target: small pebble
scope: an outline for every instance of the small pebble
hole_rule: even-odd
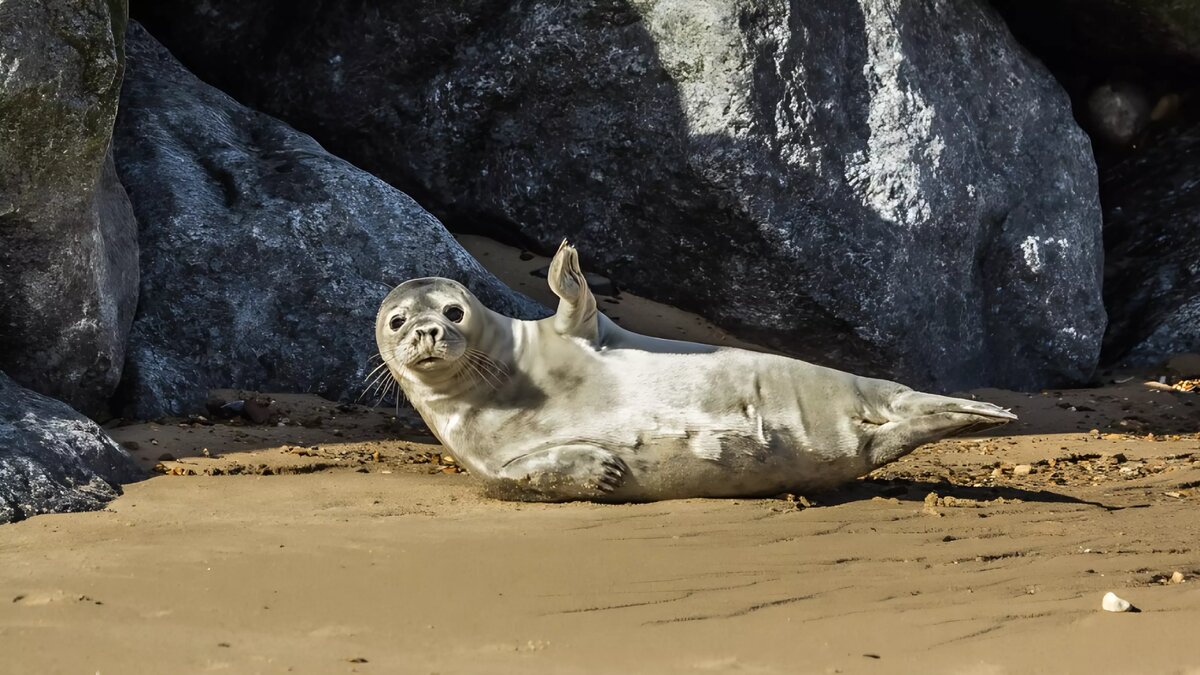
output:
[[[1026,464],[1020,464],[1013,467],[1013,476],[1028,476],[1034,472],[1033,466]]]
[[[1178,571],[1174,571],[1170,579],[1171,583],[1176,584],[1184,583],[1185,577],[1182,572]]]

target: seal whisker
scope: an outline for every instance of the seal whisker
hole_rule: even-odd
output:
[[[380,363],[363,378],[365,380],[369,380],[377,373],[383,368],[387,367],[387,363]]]
[[[383,383],[383,387],[380,391],[379,395],[374,404],[373,407],[377,407],[385,400],[394,386],[398,389],[398,385],[393,377]]]
[[[463,362],[475,381],[482,381],[495,391],[498,387],[497,383],[487,373],[473,355],[469,353],[464,353]]]
[[[355,401],[357,402],[367,395],[367,393],[373,389],[378,387],[387,373],[381,373],[376,375],[368,382],[364,386],[363,390]]]
[[[468,348],[467,351],[477,356],[496,370],[506,375],[510,372],[507,364],[496,360],[487,353],[477,349],[472,348]]]
[[[476,368],[487,380],[494,390],[498,390],[502,386],[507,375],[507,371],[501,371],[494,362],[489,359],[486,355],[473,349],[468,355],[468,359],[473,363]]]
[[[496,361],[487,354],[478,350],[468,348],[466,355],[482,369],[487,371],[496,381],[497,387],[502,384],[508,377],[510,373],[506,365]]]

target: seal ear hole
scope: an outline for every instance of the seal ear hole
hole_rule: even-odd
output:
[[[389,322],[389,326],[392,331],[398,331],[404,324],[406,320],[404,316],[396,315],[391,318]]]
[[[464,312],[462,308],[456,305],[448,305],[443,311],[444,316],[455,323],[460,323],[464,317]]]

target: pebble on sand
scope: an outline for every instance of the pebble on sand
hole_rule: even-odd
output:
[[[1185,577],[1183,573],[1179,571],[1174,571],[1170,578],[1171,583],[1176,584],[1183,583]]]

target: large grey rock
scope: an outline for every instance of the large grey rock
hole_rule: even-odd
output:
[[[740,335],[812,360],[941,390],[984,384],[1024,387],[1088,378],[1096,361],[1105,320],[1100,294],[1101,246],[1095,170],[1088,141],[1074,123],[1067,98],[1048,74],[1016,44],[994,12],[977,0],[832,0],[828,2],[749,0],[637,0],[299,3],[282,0],[159,0],[140,7],[151,28],[209,81],[315,135],[324,145],[401,187],[458,227],[502,227],[550,251],[565,234],[580,244],[586,266],[641,294],[699,312]]]
[[[459,279],[495,309],[529,317],[546,310],[507,289],[468,255],[435,219],[402,192],[326,152],[309,137],[268,116],[247,109],[191,75],[136,24],[131,24],[127,44],[128,64],[115,140],[117,163],[141,225],[142,274],[141,297],[131,336],[123,397],[128,413],[142,418],[197,409],[210,388],[229,387],[316,392],[334,399],[352,398],[362,392],[374,347],[374,315],[389,288],[409,278],[435,275]]]
[[[144,476],[124,450],[107,436],[102,429],[64,403],[23,388],[0,371],[0,523],[7,523],[44,513],[96,510],[122,492],[119,483],[137,481]]]
[[[1151,364],[1173,354],[1200,352],[1200,168],[1200,123],[1165,132],[1145,145],[1139,153],[1105,172],[1105,238],[1110,262],[1106,270],[1105,295],[1113,319],[1105,339],[1105,361]]]
[[[28,0],[0,3],[0,366],[23,385],[64,400],[91,415],[104,415],[107,399],[120,380],[126,338],[136,303],[137,279],[136,225],[125,193],[113,170],[109,147],[121,82],[126,5],[124,0]]]

